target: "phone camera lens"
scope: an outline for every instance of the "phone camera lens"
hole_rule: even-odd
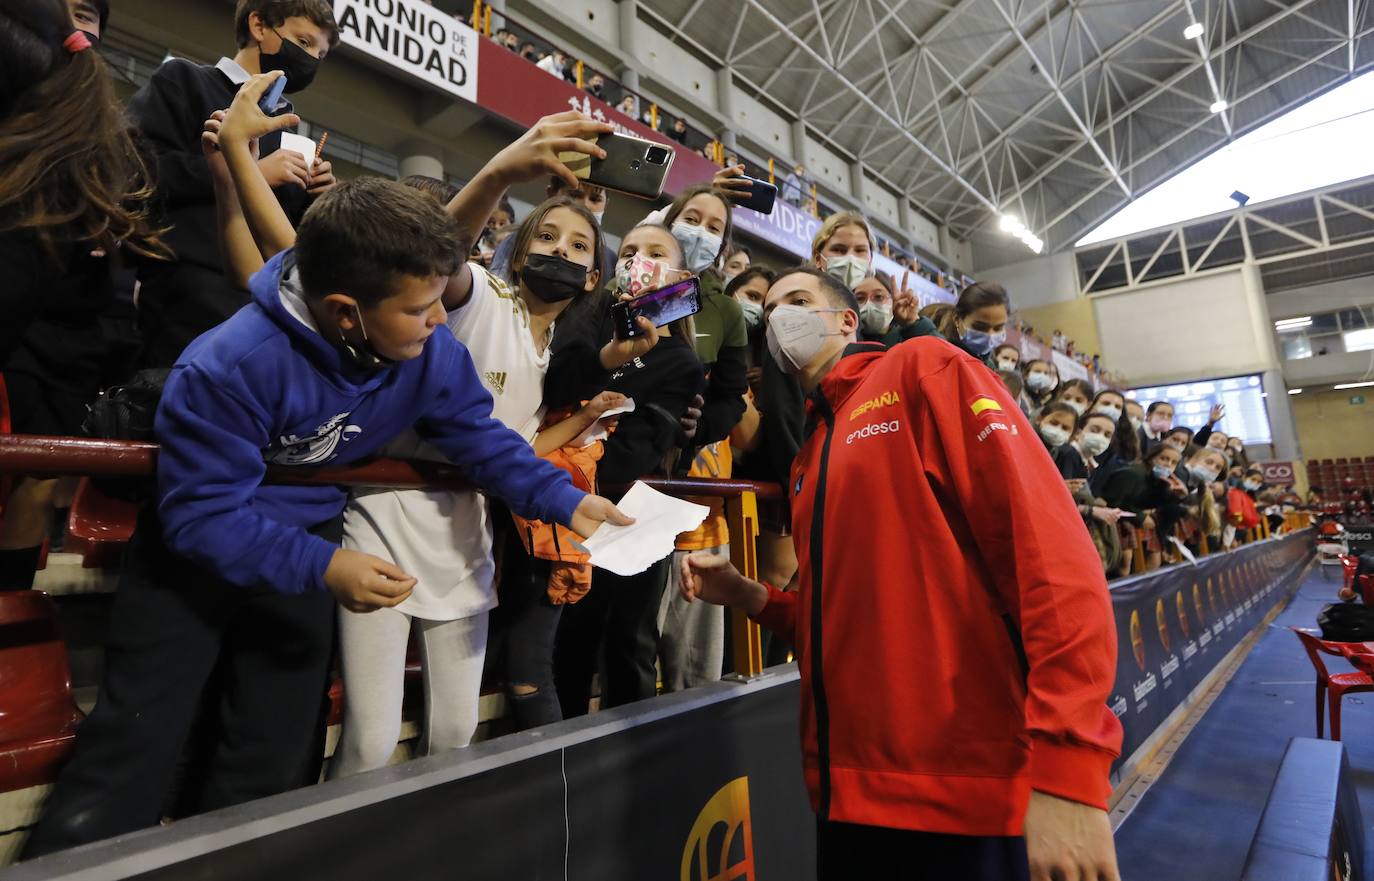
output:
[[[661,146],[655,146],[649,148],[646,155],[646,161],[655,165],[662,165],[666,163],[668,156],[668,149]]]
[[[632,170],[637,170],[641,167],[641,163],[638,159],[630,161],[629,165]]]

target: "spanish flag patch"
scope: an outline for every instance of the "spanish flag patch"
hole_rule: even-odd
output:
[[[975,416],[979,416],[987,412],[992,411],[1001,412],[1004,408],[994,399],[987,396],[979,396],[972,399],[970,403],[970,408]]]

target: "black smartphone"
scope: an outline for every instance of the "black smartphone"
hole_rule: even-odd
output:
[[[742,207],[748,208],[762,214],[768,215],[772,213],[778,192],[776,185],[744,175],[743,179],[749,181],[751,188],[750,194],[746,197],[739,198],[736,203]]]
[[[611,190],[650,199],[656,199],[661,195],[675,156],[673,148],[654,141],[616,133],[597,137],[596,142],[607,154],[605,159],[595,159],[585,154],[574,152],[561,152],[559,158],[581,180]]]
[[[699,279],[694,276],[657,290],[647,292],[635,298],[614,303],[611,307],[611,312],[615,334],[618,339],[629,339],[641,335],[636,323],[638,317],[648,318],[657,328],[701,311],[702,303]]]
[[[266,114],[270,115],[275,112],[287,85],[287,76],[283,74],[269,86],[260,101],[260,109]]]

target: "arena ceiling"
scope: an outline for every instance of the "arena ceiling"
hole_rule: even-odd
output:
[[[811,133],[943,223],[962,239],[995,222],[998,213],[1014,213],[1053,250],[1065,248],[1140,194],[1232,139],[1368,69],[1374,61],[1368,0],[640,0],[637,6],[679,41],[733,72],[739,85],[781,110],[804,119]],[[1203,35],[1188,40],[1183,30],[1194,21],[1203,25]]]

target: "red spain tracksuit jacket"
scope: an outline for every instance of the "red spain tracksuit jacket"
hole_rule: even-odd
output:
[[[1021,835],[1030,789],[1104,808],[1110,790],[1109,769],[1121,746],[1121,726],[1106,704],[1116,669],[1116,635],[1102,565],[1067,489],[1033,428],[993,371],[942,339],[925,336],[893,347],[854,344],[821,383],[808,405],[808,435],[791,471],[792,524],[799,565],[797,593],[773,589],[756,621],[793,639],[801,673],[804,771],[814,808],[822,819],[940,833],[997,836]]]

